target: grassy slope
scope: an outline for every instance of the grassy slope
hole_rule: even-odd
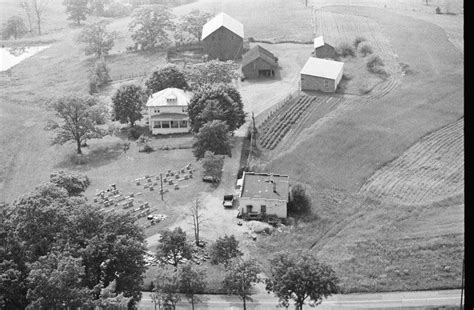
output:
[[[462,197],[455,197],[439,205],[429,205],[421,207],[400,207],[377,201],[366,200],[356,194],[367,178],[382,165],[397,157],[424,135],[456,120],[463,115],[463,65],[462,56],[449,42],[440,28],[423,22],[377,10],[358,8],[333,7],[329,9],[339,13],[360,14],[376,19],[381,25],[381,30],[387,37],[400,61],[409,64],[416,74],[405,77],[401,87],[393,93],[374,103],[351,109],[346,114],[323,125],[316,131],[308,130],[297,146],[270,162],[266,169],[290,174],[294,180],[305,184],[312,195],[315,211],[322,219],[310,224],[302,224],[295,235],[280,234],[260,242],[261,254],[267,258],[269,252],[285,247],[314,246],[322,260],[332,263],[342,276],[345,290],[414,289],[457,286],[460,273],[462,243]],[[435,271],[427,271],[435,265],[438,271],[447,264],[449,270],[439,274]],[[429,226],[436,230],[434,234],[423,234]],[[380,249],[398,252],[385,255]],[[395,269],[379,272],[390,265]],[[417,218],[409,215],[414,211],[418,213]],[[377,247],[372,244],[377,242],[382,245]],[[445,233],[444,225],[450,233]],[[445,215],[450,214],[447,221]]]

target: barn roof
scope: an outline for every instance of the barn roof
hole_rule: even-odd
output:
[[[224,27],[241,37],[244,38],[244,28],[243,24],[238,21],[230,16],[222,12],[207,22],[203,27],[201,41],[207,37],[218,29]]]
[[[257,45],[251,49],[246,53],[243,56],[242,63],[242,67],[243,67],[249,64],[260,57],[262,59],[271,65],[275,67],[279,65],[277,63],[278,59],[273,54],[259,45]]]
[[[317,48],[325,45],[325,42],[323,36],[319,36],[314,39],[314,48]]]
[[[190,99],[190,94],[181,89],[175,88],[167,88],[153,94],[149,98],[146,105],[147,107],[170,106],[168,105],[177,106],[188,106]],[[175,98],[177,100],[171,100]]]
[[[310,57],[302,69],[300,73],[305,75],[316,76],[335,80],[343,69],[344,62],[341,62],[323,59],[312,57]]]
[[[243,182],[241,194],[241,197],[256,198],[268,199],[281,200],[288,201],[289,185],[289,177],[284,175],[272,174],[264,173],[244,172],[243,177]]]

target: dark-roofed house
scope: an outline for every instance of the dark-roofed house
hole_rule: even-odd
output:
[[[247,216],[252,217],[264,215],[275,215],[281,218],[287,218],[287,204],[289,200],[289,177],[283,175],[262,173],[244,172],[242,179],[242,185],[239,197],[239,214],[242,216]]]
[[[314,39],[314,51],[313,53],[315,57],[320,58],[329,58],[334,59],[335,55],[335,48],[331,45],[325,42],[323,36],[319,36]]]
[[[205,54],[207,54],[209,59],[218,59],[222,61],[240,59],[243,52],[243,48],[244,28],[242,24],[225,13],[220,13],[209,21],[203,26],[201,38]]]
[[[271,77],[275,76],[275,73],[278,68],[278,58],[276,57],[270,52],[262,47],[258,45],[251,49],[243,55],[242,64],[242,71],[245,77],[249,79],[253,79],[261,77]]]
[[[310,57],[300,72],[301,78],[301,90],[329,92],[333,93],[336,91],[338,84],[342,78],[343,72],[343,67],[344,63],[342,62]]]

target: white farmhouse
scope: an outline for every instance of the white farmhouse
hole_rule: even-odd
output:
[[[283,175],[262,173],[244,172],[242,179],[242,186],[240,190],[239,201],[239,214],[250,216],[250,217],[264,215],[275,215],[281,218],[287,218],[287,204],[289,200],[289,177]]]
[[[148,122],[150,130],[153,135],[160,134],[185,133],[190,132],[190,126],[188,112],[188,105],[190,101],[191,95],[183,90],[176,88],[168,88],[151,95],[147,102],[146,106],[148,110]]]

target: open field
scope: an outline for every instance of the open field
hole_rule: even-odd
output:
[[[312,198],[314,211],[320,219],[309,223],[300,223],[291,234],[279,234],[260,240],[253,254],[262,259],[274,251],[304,247],[312,248],[322,260],[332,264],[341,275],[344,291],[371,290],[397,290],[426,289],[459,286],[462,259],[463,237],[463,180],[459,178],[463,163],[462,129],[463,103],[463,56],[449,40],[443,29],[435,25],[384,10],[358,7],[330,6],[321,10],[336,19],[336,24],[356,20],[351,14],[374,21],[386,47],[390,45],[393,59],[409,66],[411,73],[399,77],[398,81],[388,80],[371,94],[359,98],[349,97],[325,118],[316,121],[301,132],[292,144],[286,144],[286,150],[279,150],[261,159],[269,160],[265,170],[288,174],[295,182],[304,184]],[[406,159],[406,164],[414,167],[426,165],[418,161],[419,155],[424,157],[431,173],[423,175],[419,169],[412,175],[420,177],[420,183],[411,187],[422,189],[421,181],[433,182],[437,176],[445,182],[430,188],[425,186],[427,193],[407,194],[403,203],[372,195],[367,196],[358,190],[373,176],[382,175],[386,178],[383,184],[396,184],[400,174],[394,169],[383,170]],[[439,141],[437,150],[423,147],[434,140]],[[450,171],[459,176],[455,183],[450,182]],[[420,153],[410,160],[403,154]],[[452,132],[444,143],[445,132]],[[401,182],[400,189],[410,185]]]

